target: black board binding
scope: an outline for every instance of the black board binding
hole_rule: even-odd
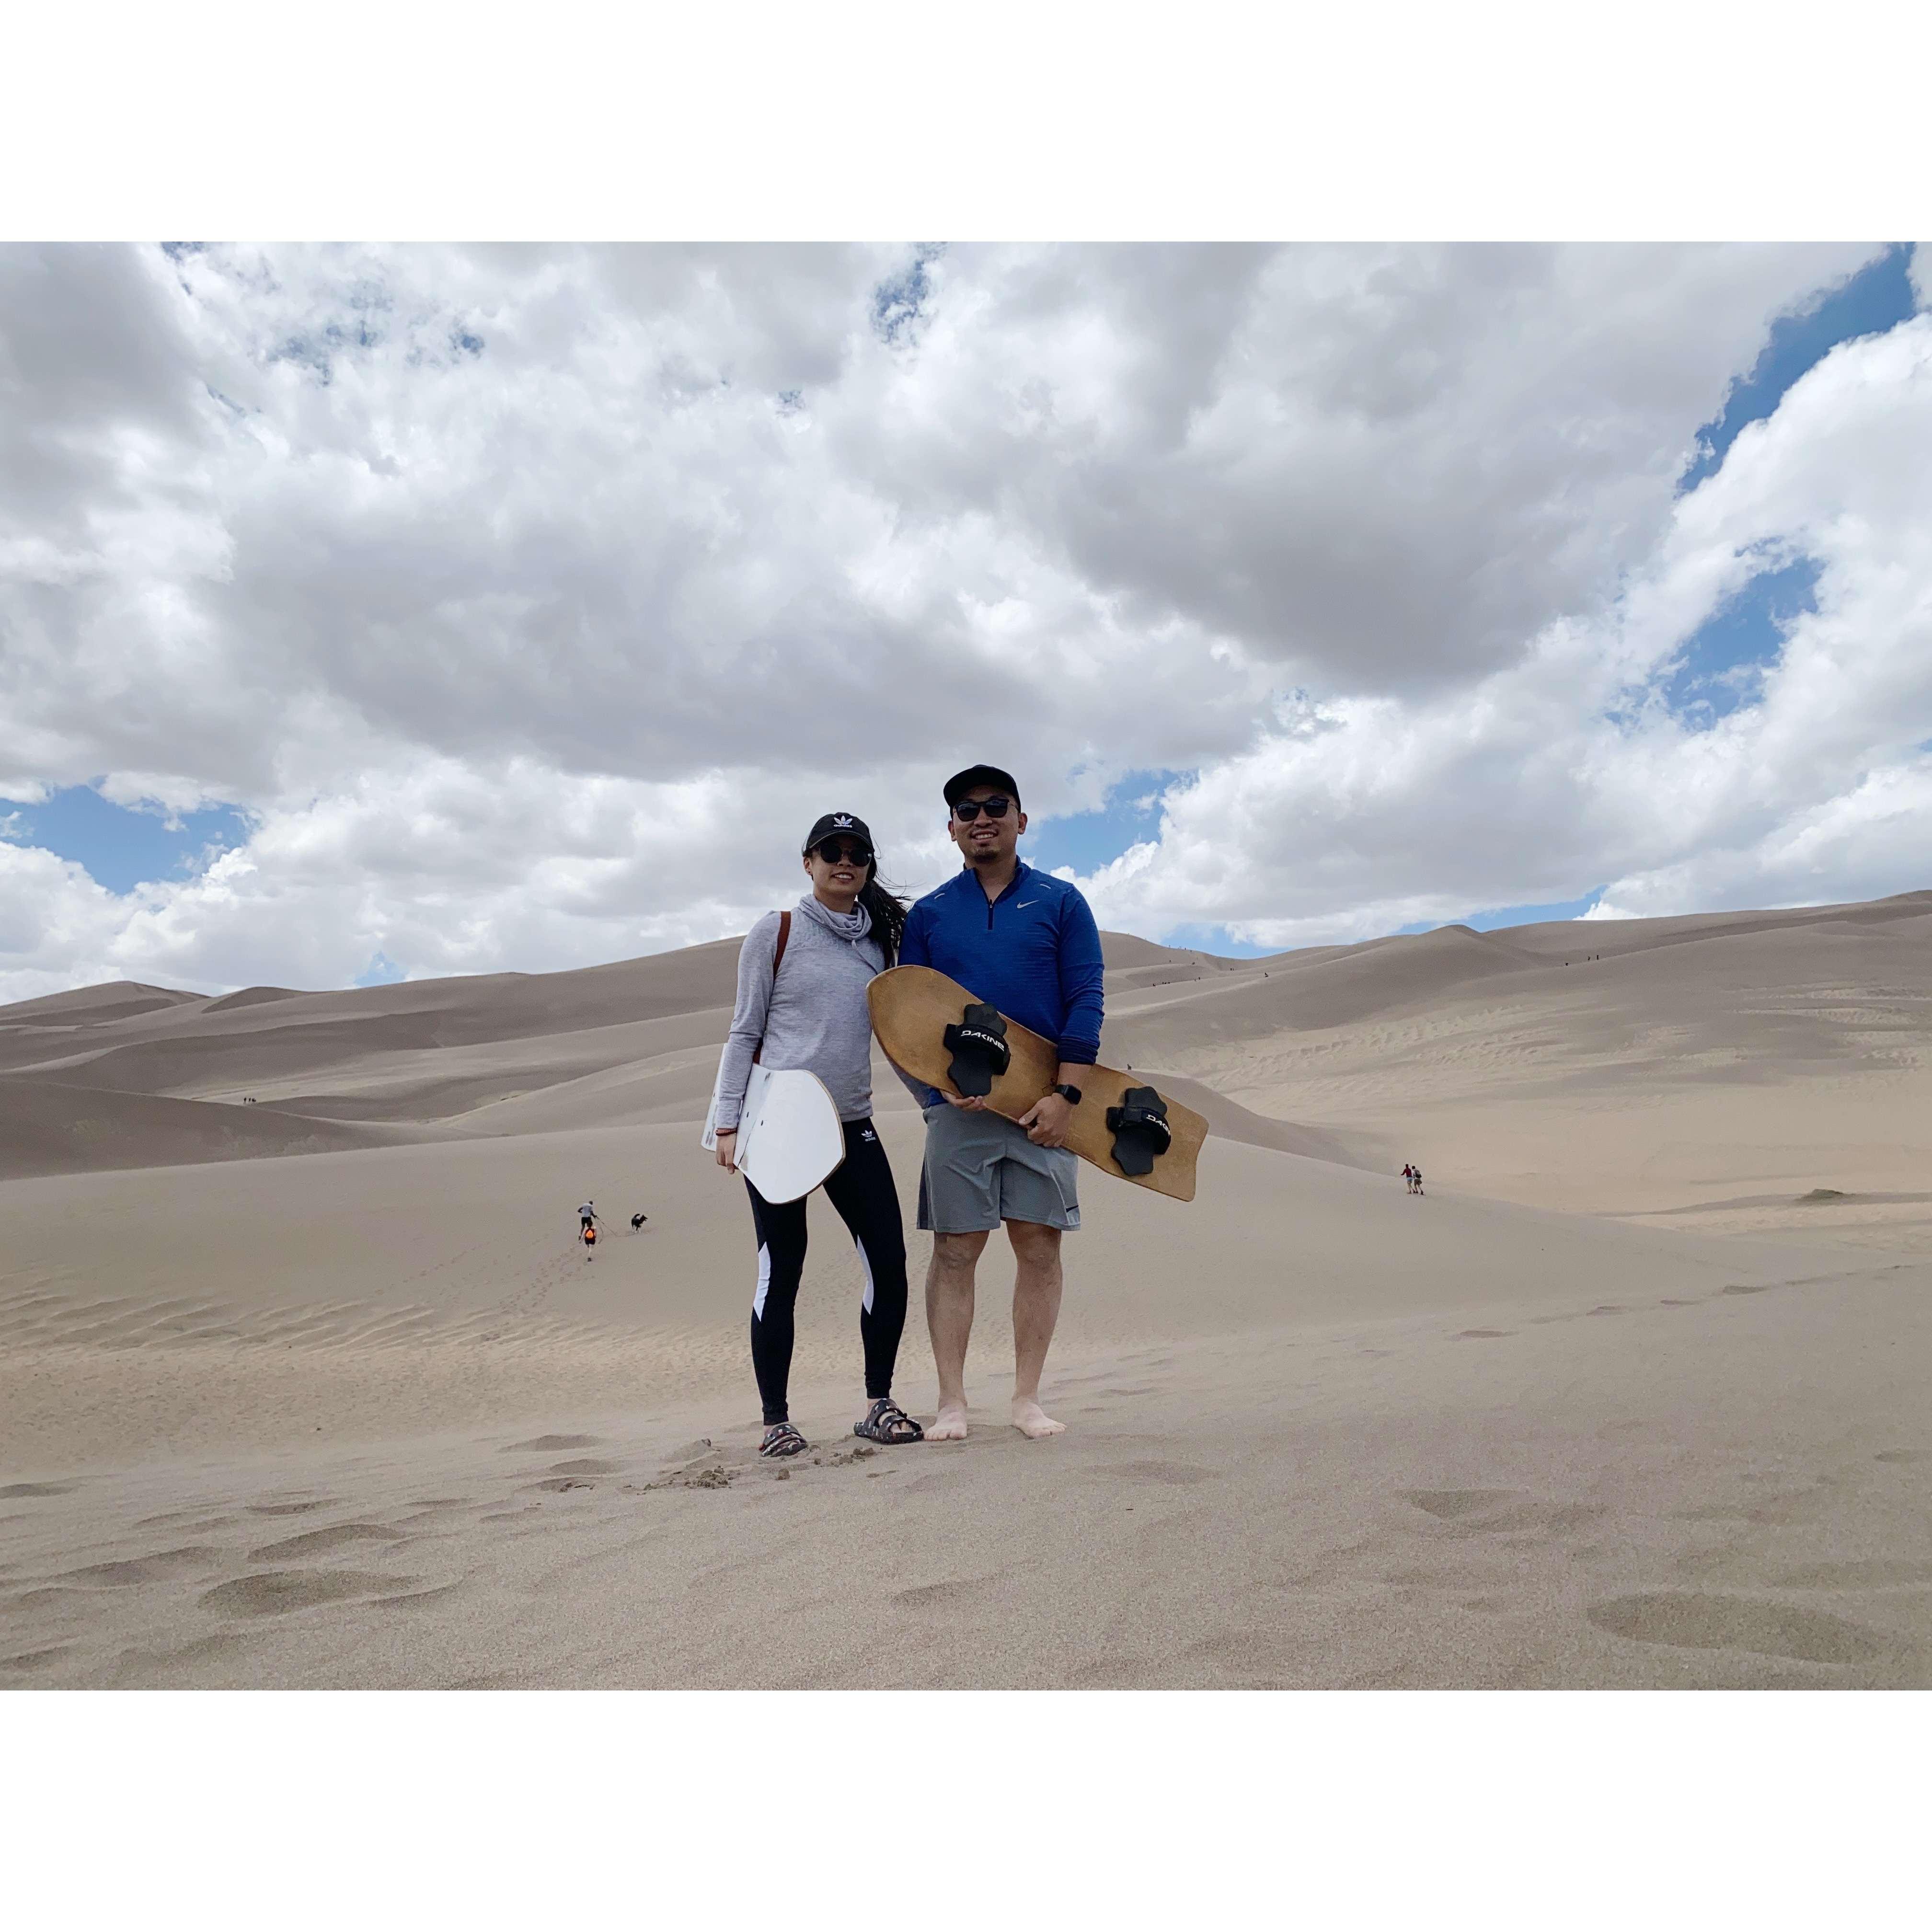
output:
[[[1006,1071],[1010,1062],[1010,1049],[1004,1037],[1006,1022],[994,1006],[976,1002],[967,1006],[962,1022],[945,1028],[942,1042],[953,1054],[948,1076],[962,1096],[983,1097],[990,1093],[994,1080]]]
[[[1156,1159],[1167,1151],[1173,1138],[1166,1119],[1166,1103],[1150,1086],[1127,1088],[1119,1106],[1106,1110],[1106,1125],[1114,1132],[1112,1156],[1124,1174],[1143,1177],[1151,1172]]]

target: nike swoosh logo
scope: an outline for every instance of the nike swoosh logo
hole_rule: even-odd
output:
[[[1016,902],[1016,909],[1024,909],[1040,902]]]

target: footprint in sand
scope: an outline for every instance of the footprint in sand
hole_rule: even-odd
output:
[[[274,1516],[300,1514],[335,1505],[341,1499],[332,1498],[320,1498],[314,1499],[254,1504],[248,1506],[251,1514]]]
[[[465,1588],[466,1580],[460,1578],[451,1582],[378,1598],[375,1600],[376,1607],[386,1608],[417,1606],[440,1600]]]
[[[1584,1503],[1552,1504],[1513,1490],[1407,1492],[1407,1499],[1433,1516],[1456,1527],[1450,1533],[1460,1536],[1488,1535],[1507,1532],[1532,1533],[1508,1541],[1509,1546],[1532,1546],[1552,1534],[1564,1537],[1598,1522],[1606,1513],[1601,1507]]]
[[[552,1474],[582,1476],[613,1474],[618,1472],[622,1466],[615,1462],[596,1459],[584,1458],[551,1465]]]
[[[70,1644],[59,1644],[40,1649],[19,1653],[0,1659],[0,1671],[24,1674],[46,1668],[74,1646]]]
[[[310,1569],[272,1571],[230,1580],[205,1592],[200,1600],[202,1606],[219,1615],[248,1616],[277,1615],[353,1598],[394,1595],[419,1580],[373,1574]]]
[[[64,1609],[90,1605],[98,1600],[92,1590],[56,1584],[23,1591],[10,1600],[13,1607],[33,1610]]]
[[[1456,1339],[1499,1339],[1506,1337],[1513,1332],[1486,1328],[1474,1328],[1459,1332]]]
[[[913,1610],[940,1609],[982,1596],[998,1581],[999,1572],[982,1576],[952,1580],[895,1591],[891,1599],[895,1604]]]
[[[1648,1592],[1592,1604],[1586,1611],[1589,1622],[1615,1636],[1680,1648],[1730,1648],[1819,1664],[1846,1665],[1876,1656],[1882,1646],[1875,1634],[1844,1618],[1785,1604],[1717,1594]]]
[[[1875,1558],[1819,1563],[1787,1570],[1772,1580],[1772,1587],[1806,1589],[1892,1588],[1920,1586],[1932,1582],[1932,1562]]]
[[[251,1563],[273,1563],[292,1558],[318,1556],[358,1543],[373,1540],[394,1541],[407,1540],[404,1532],[382,1526],[362,1522],[352,1522],[294,1535],[250,1552],[248,1560]]]
[[[191,1546],[153,1553],[142,1558],[92,1564],[63,1574],[61,1581],[98,1586],[124,1587],[200,1576],[221,1562],[222,1552],[211,1547]]]
[[[52,1497],[70,1492],[77,1485],[72,1484],[58,1484],[22,1482],[0,1486],[0,1498],[21,1498]]]
[[[603,1439],[586,1435],[550,1434],[509,1445],[502,1453],[517,1451],[560,1451],[600,1447]]]
[[[1406,1492],[1406,1499],[1433,1516],[1446,1520],[1456,1520],[1521,1498],[1521,1492],[1501,1489]]]
[[[1886,1464],[1908,1464],[1918,1462],[1927,1460],[1924,1452],[1906,1449],[1894,1449],[1876,1453],[1872,1460]]]
[[[1189,1486],[1216,1478],[1220,1472],[1212,1468],[1156,1460],[1142,1460],[1112,1466],[1106,1473],[1142,1485]]]
[[[118,1684],[129,1688],[156,1684],[181,1672],[190,1672],[209,1662],[230,1660],[253,1649],[260,1640],[230,1634],[220,1634],[199,1639],[170,1651],[131,1648],[122,1652],[116,1666],[115,1680]]]

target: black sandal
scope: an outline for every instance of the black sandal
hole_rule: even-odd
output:
[[[875,1400],[866,1418],[854,1425],[854,1435],[879,1443],[895,1445],[918,1442],[924,1438],[922,1426],[900,1408],[890,1396]]]
[[[785,1421],[769,1426],[759,1448],[758,1454],[766,1458],[786,1458],[805,1451],[809,1445],[790,1422]]]

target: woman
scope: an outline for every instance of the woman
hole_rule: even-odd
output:
[[[802,857],[812,889],[787,920],[770,913],[754,925],[740,951],[736,1008],[718,1076],[715,1122],[718,1164],[735,1172],[736,1132],[753,1058],[775,1071],[802,1067],[816,1075],[832,1093],[844,1128],[845,1158],[823,1185],[857,1245],[865,1289],[860,1316],[868,1406],[854,1433],[880,1444],[920,1442],[923,1430],[891,1399],[891,1383],[908,1304],[902,1221],[890,1165],[871,1120],[872,1037],[866,994],[871,978],[894,963],[906,908],[880,885],[869,830],[852,814],[826,814],[812,826]],[[789,1419],[788,1390],[794,1334],[794,1306],[807,1247],[806,1201],[768,1203],[746,1179],[760,1255],[751,1328],[752,1354],[766,1426],[759,1454],[775,1459],[796,1455],[809,1445]]]

